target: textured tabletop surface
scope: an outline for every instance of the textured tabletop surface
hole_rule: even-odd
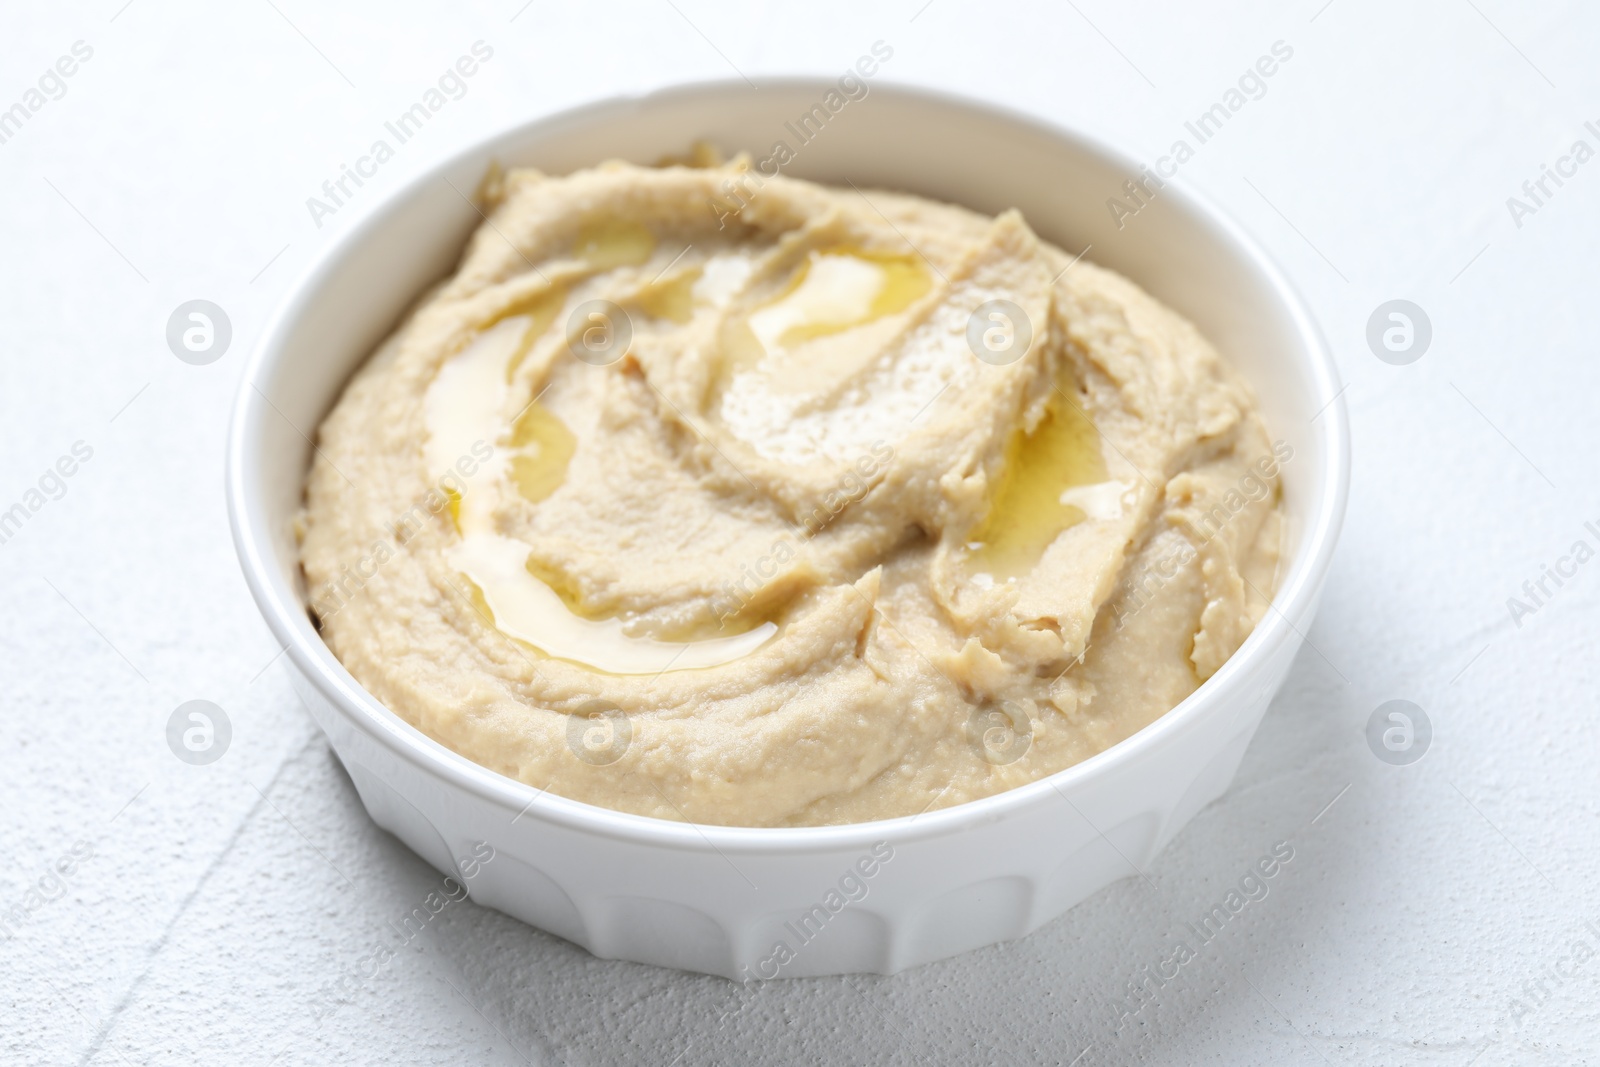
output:
[[[443,5],[101,0],[9,7],[0,18],[0,510],[25,509],[1,544],[0,1060],[7,1064],[628,1063],[1563,1065],[1600,1062],[1600,800],[1596,714],[1600,523],[1594,281],[1600,256],[1600,14],[1574,3],[1523,6],[1502,0],[1173,3],[744,3],[650,0],[603,10],[542,0]],[[223,436],[246,355],[297,274],[377,197],[456,148],[510,123],[609,95],[709,77],[837,74],[878,39],[894,48],[883,77],[968,94],[1100,133],[1153,160],[1280,41],[1293,52],[1184,167],[1184,175],[1236,215],[1282,262],[1315,309],[1337,355],[1355,438],[1352,506],[1319,617],[1228,794],[1198,816],[1146,873],[1109,887],[1031,937],[890,977],[796,980],[753,986],[593,958],[578,948],[470,903],[455,904],[376,975],[362,963],[440,876],[373,824],[295,695],[234,561],[222,496]],[[480,39],[494,56],[339,214],[313,221],[306,200]],[[1274,848],[1293,857],[1216,937],[1173,973],[1172,946]],[[174,758],[166,723],[179,704],[198,698],[225,708],[233,731],[222,759],[197,767]],[[179,361],[165,339],[172,311],[194,298],[215,302],[232,322],[229,349],[208,366]],[[1380,760],[1366,724],[1388,700],[1411,701],[1432,726],[1422,759]],[[1377,358],[1367,323],[1390,300],[1409,300],[1432,327],[1427,349]]]

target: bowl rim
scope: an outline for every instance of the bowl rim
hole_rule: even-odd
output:
[[[513,123],[460,147],[374,200],[318,251],[274,309],[243,369],[228,430],[225,492],[233,540],[248,587],[268,625],[297,670],[354,726],[417,769],[498,808],[588,834],[641,845],[695,852],[736,850],[745,856],[839,851],[864,848],[884,839],[904,843],[961,832],[1011,816],[1056,794],[1072,805],[1067,789],[1085,789],[1188,728],[1236,695],[1254,665],[1299,632],[1292,620],[1308,615],[1326,578],[1346,511],[1350,476],[1349,421],[1332,352],[1304,299],[1272,257],[1227,213],[1180,175],[1167,180],[1163,193],[1224,239],[1258,273],[1300,337],[1320,413],[1324,482],[1318,498],[1310,502],[1303,538],[1263,619],[1222,667],[1175,707],[1112,747],[1041,779],[989,796],[931,811],[864,822],[800,827],[751,827],[674,821],[611,809],[560,796],[477,764],[434,740],[379,702],[353,678],[314,631],[296,629],[305,609],[277,578],[265,509],[247,468],[255,451],[246,438],[258,377],[282,352],[286,335],[349,250],[392,219],[417,192],[477,155],[492,155],[503,144],[574,124],[598,122],[660,100],[749,91],[740,79],[718,77],[617,95]],[[993,102],[892,79],[875,79],[871,90],[943,108],[982,114],[1055,140],[1135,174],[1140,162],[1102,136]],[[824,75],[765,78],[764,87],[818,89],[835,85]]]

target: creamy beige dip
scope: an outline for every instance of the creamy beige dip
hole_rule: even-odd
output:
[[[1293,453],[1271,443],[1248,390],[1190,324],[1121,277],[1039,241],[1016,211],[993,218],[908,195],[748,176],[739,160],[729,166],[644,168],[614,163],[559,178],[515,170],[487,189],[486,217],[453,277],[429,293],[354,378],[323,426],[308,483],[301,552],[314,614],[332,651],[376,698],[430,736],[485,767],[570,798],[649,816],[747,827],[841,823],[906,815],[998,793],[1070,766],[1129,736],[1183,700],[1239,647],[1267,608],[1279,560],[1278,469]]]

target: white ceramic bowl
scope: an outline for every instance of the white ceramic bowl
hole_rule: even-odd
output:
[[[689,825],[612,811],[554,796],[482,768],[429,739],[370,697],[329,651],[310,623],[292,528],[315,430],[347,380],[425,287],[449,273],[480,216],[458,191],[473,191],[491,160],[562,173],[615,157],[648,163],[700,139],[765,156],[777,139],[797,143],[783,124],[812,109],[832,84],[809,79],[765,83],[757,93],[740,82],[700,84],[601,103],[525,124],[458,154],[385,198],[329,245],[272,321],[244,374],[229,440],[228,497],[233,534],[247,581],[272,631],[285,645],[292,680],[349,773],[371,817],[444,873],[491,845],[495,856],[464,881],[474,899],[607,956],[741,978],[894,971],[1030,932],[1096,891],[1145,867],[1192,816],[1224,791],[1310,625],[1344,511],[1349,472],[1347,423],[1326,345],[1305,305],[1260,248],[1205,199],[1171,183],[1119,231],[1105,203],[1140,166],[1092,138],[986,105],[880,82],[838,114],[784,171],[793,177],[904,190],[994,213],[1015,205],[1043,237],[1125,274],[1196,323],[1254,387],[1271,433],[1295,449],[1283,472],[1289,561],[1272,609],[1238,653],[1185,702],[1133,737],[1048,779],[986,799],[913,817],[835,827],[760,829]]]

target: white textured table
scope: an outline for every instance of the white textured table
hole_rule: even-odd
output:
[[[1600,150],[1599,16],[1568,2],[1535,13],[1505,0],[1439,0],[1404,13],[1376,0],[1188,4],[810,3],[802,6],[651,0],[589,17],[546,0],[479,3],[460,13],[269,0],[99,0],[5,11],[0,36],[0,113],[0,324],[0,513],[22,504],[0,547],[4,733],[0,782],[0,1062],[22,1064],[568,1063],[1573,1064],[1600,1060],[1600,802],[1596,648],[1600,563],[1561,560],[1600,526],[1593,279],[1600,260],[1600,163],[1566,158],[1578,139]],[[790,981],[744,990],[724,981],[605,961],[470,903],[453,904],[383,969],[364,962],[440,877],[374,826],[291,692],[237,570],[220,493],[226,416],[246,352],[296,272],[367,203],[443,153],[510,122],[606,95],[706,77],[838,72],[880,38],[895,49],[881,76],[970,94],[1097,130],[1153,161],[1280,40],[1294,53],[1183,167],[1274,250],[1315,305],[1341,362],[1356,437],[1353,505],[1320,619],[1227,798],[1202,813],[1148,872],[1106,890],[1033,937],[893,977]],[[495,54],[341,211],[315,225],[305,204],[479,39]],[[217,302],[233,322],[231,349],[206,367],[178,361],[163,337],[172,310],[196,297]],[[1380,762],[1363,733],[1374,708],[1396,698],[1425,708],[1434,736],[1420,763]],[[191,698],[222,705],[233,735],[220,761],[191,767],[168,749],[168,716]],[[1368,316],[1396,297],[1426,309],[1433,341],[1418,361],[1390,366],[1368,350]],[[1208,942],[1191,928],[1275,846],[1294,857]],[[1537,610],[1513,620],[1510,596]]]

